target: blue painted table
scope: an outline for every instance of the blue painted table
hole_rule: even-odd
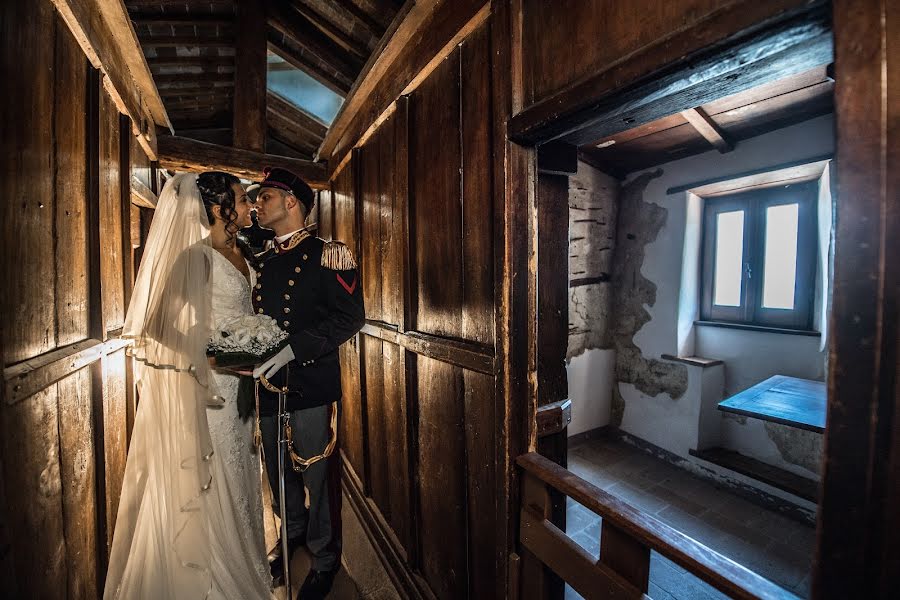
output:
[[[826,388],[823,382],[814,381],[781,375],[776,375],[719,403],[720,410],[783,424],[820,433],[824,433],[826,416]]]

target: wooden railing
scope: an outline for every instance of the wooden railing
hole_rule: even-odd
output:
[[[518,457],[517,464],[522,469],[521,506],[519,540],[521,559],[520,597],[527,600],[545,599],[545,565],[586,599],[647,599],[651,551],[655,551],[730,597],[739,599],[784,600],[798,598],[777,585],[582,479],[539,454],[530,453]],[[599,560],[597,560],[550,521],[552,489],[571,498],[602,518]]]

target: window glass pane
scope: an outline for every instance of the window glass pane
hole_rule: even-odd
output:
[[[326,125],[330,125],[335,117],[343,102],[343,98],[305,73],[284,60],[279,56],[270,51],[268,54],[267,89],[279,95],[292,104],[319,119]]]
[[[714,304],[721,306],[731,306],[736,307],[741,305],[744,221],[744,211],[721,212],[717,215],[716,236],[714,286]]]
[[[764,308],[793,309],[797,262],[799,205],[795,203],[768,207],[766,214],[766,227],[763,290],[763,300],[762,304]]]

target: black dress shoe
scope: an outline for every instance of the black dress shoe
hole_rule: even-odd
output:
[[[299,592],[299,599],[304,600],[323,600],[331,590],[335,578],[341,566],[338,567],[330,571],[319,571],[311,569],[304,582]]]
[[[279,539],[268,555],[269,565],[274,587],[278,587],[284,584],[284,565],[281,540]],[[305,545],[305,536],[288,540],[288,548],[291,558],[297,549]]]

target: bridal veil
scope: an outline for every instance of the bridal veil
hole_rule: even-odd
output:
[[[212,328],[211,299],[211,268],[207,245],[209,225],[194,174],[179,174],[167,182],[159,198],[122,334],[132,340],[139,402],[130,445],[103,598],[207,598],[215,586],[211,567],[219,543],[211,533],[223,510],[214,482],[213,451],[206,415],[206,404],[216,393],[204,350]]]

